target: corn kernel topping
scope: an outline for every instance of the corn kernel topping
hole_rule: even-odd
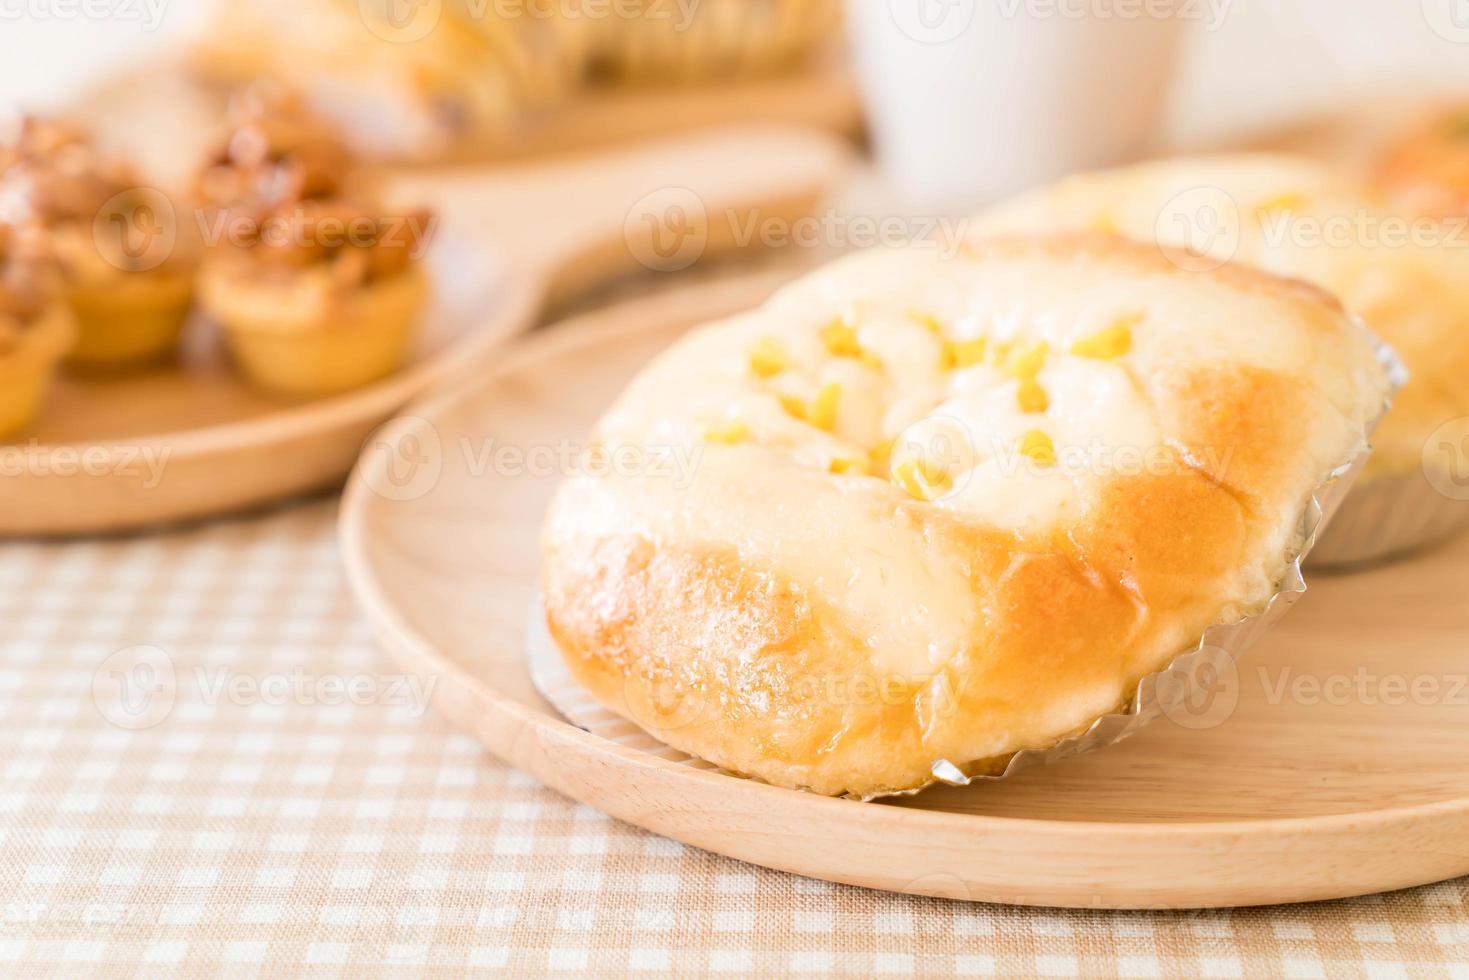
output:
[[[1002,368],[1008,376],[1021,380],[1034,380],[1044,365],[1049,353],[1049,345],[1043,340],[1026,349],[1014,347],[1007,349],[1001,361]]]
[[[910,312],[908,318],[934,335],[941,338],[944,334],[944,329],[938,318],[930,314]]]
[[[762,378],[769,378],[784,372],[789,366],[789,360],[785,351],[778,341],[770,337],[762,337],[749,349],[749,365],[752,372]]]
[[[892,478],[897,485],[912,497],[926,501],[933,501],[947,494],[953,487],[952,477],[942,468],[921,456],[902,461],[893,469]]]
[[[1020,383],[1017,392],[1017,398],[1019,407],[1022,412],[1032,414],[1045,412],[1049,407],[1049,396],[1045,389],[1037,382],[1033,380],[1025,380]]]
[[[1121,318],[1095,335],[1079,340],[1073,344],[1072,353],[1078,356],[1102,360],[1114,359],[1126,355],[1131,349],[1133,341],[1132,328],[1142,321],[1141,315],[1130,315]]]
[[[1257,206],[1257,210],[1267,213],[1273,213],[1299,210],[1305,207],[1307,199],[1305,194],[1297,192],[1287,192],[1268,199],[1262,202]]]
[[[864,352],[859,342],[855,328],[840,319],[831,322],[821,330],[821,338],[828,352],[833,356],[860,358]]]
[[[813,399],[806,414],[807,421],[815,427],[831,432],[835,427],[837,412],[842,387],[836,383],[829,383],[822,388]]]
[[[1042,466],[1051,466],[1055,464],[1056,458],[1054,443],[1050,436],[1041,430],[1030,430],[1022,436],[1018,448],[1021,453]]]
[[[945,341],[941,353],[941,361],[945,370],[963,369],[983,362],[988,344],[984,337],[963,341]]]
[[[708,427],[705,432],[705,439],[710,442],[732,445],[744,441],[749,435],[748,425],[742,420],[736,418],[725,422],[715,424]]]

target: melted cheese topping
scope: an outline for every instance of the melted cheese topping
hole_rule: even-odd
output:
[[[917,500],[1020,535],[1041,537],[1062,532],[1095,506],[1107,481],[1149,465],[1179,467],[1178,456],[1164,446],[1157,414],[1138,379],[1153,373],[1224,361],[1289,373],[1311,370],[1310,344],[1272,329],[1279,321],[1278,299],[1233,290],[1211,299],[1209,283],[1164,271],[1123,280],[1105,263],[1058,264],[1041,258],[986,264],[916,249],[867,253],[837,264],[778,295],[762,310],[690,334],[640,375],[597,429],[605,446],[687,447],[699,456],[689,488],[655,475],[602,481],[593,506],[560,511],[556,533],[600,537],[632,533],[654,542],[702,541],[725,545],[752,557],[775,555],[790,578],[812,584],[860,627],[878,669],[888,673],[927,673],[958,651],[980,616],[962,555],[950,555],[890,516],[895,502]],[[984,358],[964,368],[944,350],[983,341]],[[1362,410],[1342,402],[1356,433],[1344,430],[1329,452],[1341,453],[1363,425]],[[1045,409],[1026,408],[1019,395],[1030,384],[1046,393]],[[926,637],[927,663],[912,662],[913,637]],[[1283,510],[1300,506],[1294,492]]]

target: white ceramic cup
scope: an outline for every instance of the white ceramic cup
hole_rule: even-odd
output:
[[[848,0],[853,49],[879,164],[886,178],[907,205],[958,213],[1073,171],[1126,162],[1147,150],[1165,106],[1183,22],[1168,0]]]

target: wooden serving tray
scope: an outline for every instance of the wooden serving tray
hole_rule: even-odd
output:
[[[436,677],[435,705],[493,752],[554,788],[629,822],[709,850],[799,874],[895,891],[1017,904],[1109,908],[1236,906],[1338,898],[1430,882],[1469,873],[1469,688],[1469,604],[1463,601],[1469,538],[1404,563],[1349,577],[1318,578],[1294,611],[1200,702],[1127,742],[996,784],[934,789],[891,803],[864,804],[794,792],[695,768],[601,738],[564,722],[533,688],[526,665],[525,628],[536,588],[538,524],[558,478],[496,466],[488,449],[574,446],[635,371],[692,324],[756,305],[781,280],[764,276],[679,292],[584,317],[520,343],[483,376],[420,406],[382,432],[362,460],[343,501],[341,541],[350,580],[381,641],[406,670]]]
[[[480,373],[494,365],[498,344],[533,325],[544,303],[628,272],[673,271],[709,256],[761,245],[761,237],[746,234],[753,221],[791,222],[811,212],[852,164],[846,143],[821,132],[765,127],[735,127],[667,138],[630,148],[530,166],[398,174],[389,186],[390,197],[433,206],[441,221],[428,263],[435,285],[435,307],[426,315],[407,366],[385,380],[338,396],[308,402],[279,400],[253,390],[233,371],[208,323],[192,323],[178,362],[112,382],[63,378],[36,428],[0,449],[0,535],[51,535],[112,531],[230,511],[333,485],[347,474],[371,431],[408,401],[450,378]]]
[[[727,126],[799,126],[854,138],[862,130],[862,110],[854,79],[844,59],[834,56],[815,61],[807,71],[698,85],[592,86],[493,144],[458,149],[449,159],[381,161],[412,168],[432,164],[491,166],[641,142],[699,129]],[[194,161],[215,137],[227,103],[227,87],[202,81],[183,60],[171,60],[119,75],[94,88],[75,104],[70,115],[113,145],[147,161],[151,172],[175,179],[178,161]]]

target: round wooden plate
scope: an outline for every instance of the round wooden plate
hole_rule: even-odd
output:
[[[407,670],[436,677],[435,705],[499,756],[554,788],[622,819],[699,847],[803,875],[897,891],[1005,903],[1104,908],[1238,906],[1344,897],[1435,881],[1469,872],[1469,661],[1463,654],[1469,611],[1461,593],[1469,565],[1469,539],[1405,563],[1350,577],[1317,578],[1297,608],[1203,699],[1127,742],[996,784],[932,789],[914,797],[877,805],[823,798],[689,767],[597,737],[563,721],[532,687],[525,659],[525,624],[536,587],[538,525],[556,479],[554,457],[577,443],[634,372],[691,324],[754,305],[777,284],[768,276],[668,295],[570,322],[517,345],[486,375],[411,411],[382,432],[362,460],[344,499],[340,537],[351,582],[383,643]]]
[[[37,428],[0,447],[0,535],[54,535],[116,530],[234,510],[332,485],[346,475],[372,430],[401,406],[434,385],[488,368],[500,343],[532,325],[543,303],[620,274],[680,268],[704,257],[774,240],[750,230],[791,223],[811,211],[851,162],[847,144],[823,133],[775,128],[734,128],[682,136],[633,148],[533,167],[400,175],[387,188],[392,197],[433,206],[441,222],[429,259],[436,295],[406,367],[387,379],[342,395],[309,402],[282,401],[257,393],[238,379],[206,324],[194,324],[178,363],[118,381],[61,380]]]

